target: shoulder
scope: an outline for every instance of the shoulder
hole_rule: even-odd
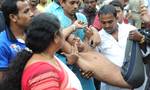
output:
[[[34,63],[33,63],[29,65],[26,67],[25,68],[23,72],[23,78],[27,78],[26,79],[30,77],[34,78],[35,77],[45,73],[53,73],[57,74],[57,71],[55,68],[48,63],[46,62],[36,62]],[[59,75],[55,75],[57,76]]]
[[[85,15],[79,12],[77,12],[76,14],[77,18],[78,16],[83,17],[87,17]]]
[[[57,10],[62,10],[61,6],[56,3],[57,2],[52,2],[52,3],[46,6],[45,10],[46,11],[44,12],[53,13]]]
[[[119,27],[122,29],[128,30],[129,31],[136,30],[138,29],[134,26],[129,24],[119,24]]]
[[[53,87],[50,85],[51,86],[47,86],[48,81],[50,83],[55,81],[57,85],[58,87],[58,83],[56,82],[60,82],[58,80],[59,76],[57,72],[53,70],[51,66],[50,65],[50,64],[43,62],[39,62],[32,64],[25,69],[23,75],[22,80],[22,84],[23,88],[34,88],[38,89],[42,87],[40,86],[45,85],[47,85],[41,88],[49,88]],[[40,90],[44,90],[46,89],[42,89]],[[52,85],[55,86],[56,86],[56,85]],[[30,86],[32,87],[27,87]]]
[[[100,36],[105,35],[106,35],[106,31],[103,29],[102,28],[99,32]]]
[[[54,69],[49,63],[45,62],[39,62],[41,61],[32,63],[25,68],[25,71],[29,71],[35,69],[36,69],[35,72],[41,70],[49,70]]]

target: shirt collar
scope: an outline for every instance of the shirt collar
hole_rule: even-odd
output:
[[[26,42],[22,39],[16,39],[16,38],[10,29],[11,28],[6,27],[6,34],[8,38],[8,40],[10,40],[12,42],[17,42],[24,43]]]
[[[12,41],[16,41],[16,39],[12,32],[8,26],[6,26],[6,34],[9,40]]]

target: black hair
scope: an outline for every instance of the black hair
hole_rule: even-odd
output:
[[[4,76],[0,84],[0,90],[21,90],[21,80],[24,68],[29,59],[31,58],[34,53],[40,53],[44,51],[48,48],[49,45],[53,43],[55,37],[60,35],[60,23],[58,19],[54,15],[46,13],[42,13],[34,17],[33,18],[27,29],[26,36],[27,36],[25,41],[26,45],[30,50],[27,50],[25,49],[18,53],[16,57],[9,66],[9,69]],[[32,53],[31,51],[32,49]]]
[[[1,6],[4,0],[0,0],[0,9],[1,11]]]
[[[96,0],[95,0],[96,2],[98,1]],[[84,2],[85,0],[82,1]]]
[[[10,24],[10,20],[9,15],[12,14],[16,14],[14,15],[18,14],[18,10],[17,3],[19,1],[25,1],[23,0],[3,0],[2,4],[1,9],[3,12],[5,19],[7,25],[9,26]]]
[[[31,19],[31,23],[30,25],[27,29],[26,36],[27,37],[25,43],[26,41],[26,46],[31,49],[34,53],[39,53],[44,51],[42,50],[46,50],[44,49],[48,48],[49,44],[51,44],[53,41],[55,37],[55,34],[59,34],[60,25],[59,20],[52,14],[44,13],[39,15],[37,16],[39,17],[34,17],[32,21]]]
[[[107,15],[105,14],[112,14],[116,19],[117,15],[117,12],[114,6],[110,5],[105,5],[101,7],[98,13],[98,17],[99,16],[103,14]]]
[[[123,6],[119,0],[112,0],[114,1],[110,2],[110,5],[117,6],[115,7],[120,7],[121,9],[122,10],[123,10]]]

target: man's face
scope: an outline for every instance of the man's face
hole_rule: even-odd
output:
[[[93,11],[94,10],[95,12],[96,6],[96,0],[84,0],[85,8],[86,9],[89,11]]]
[[[68,41],[70,45],[75,46],[76,45],[78,49],[79,53],[81,51],[83,51],[84,47],[82,42],[79,37],[75,36],[74,34],[70,34],[68,38],[67,37],[67,41]]]
[[[39,2],[39,0],[29,0],[30,5],[34,6],[38,6],[37,5]]]
[[[100,20],[103,28],[107,33],[111,34],[117,30],[117,23],[116,18],[112,15],[114,14],[101,14],[100,16]]]
[[[121,8],[119,7],[115,6],[115,8],[117,12],[117,19],[119,23],[122,23],[123,19],[123,12]]]
[[[64,11],[67,15],[71,15],[69,16],[75,15],[75,14],[77,11],[79,7],[80,1],[78,0],[68,0],[61,2],[62,7],[63,7]]]
[[[33,15],[33,14],[30,9],[29,5],[27,1],[18,1],[17,4],[18,10],[18,14],[16,15],[17,19],[16,17],[16,23],[17,23],[19,27],[26,28],[24,27],[28,26],[28,24],[29,24],[31,19]]]

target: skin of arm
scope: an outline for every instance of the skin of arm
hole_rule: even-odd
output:
[[[131,88],[131,86],[124,80],[122,76],[120,67],[119,67],[112,63],[106,58],[101,54],[94,51],[87,51],[89,52],[85,52],[79,53],[79,59],[77,60],[77,64],[82,70],[87,71],[93,71],[94,75],[95,78],[99,80],[115,86],[127,88]]]

